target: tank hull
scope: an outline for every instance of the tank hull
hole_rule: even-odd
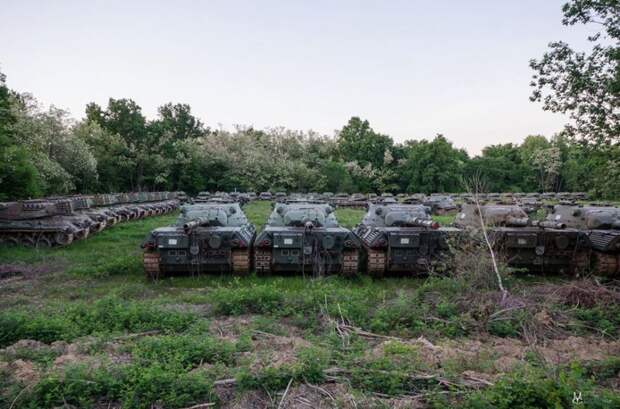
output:
[[[340,227],[314,228],[309,230],[302,227],[288,227],[266,227],[257,237],[255,241],[255,266],[257,273],[286,273],[315,275],[334,274],[353,275],[358,273],[361,243],[349,230]]]
[[[144,262],[145,273],[151,278],[159,278],[164,276],[211,273],[229,273],[248,274],[251,267],[251,244],[256,234],[252,225],[247,227],[199,227],[187,233],[181,228],[172,227],[157,229],[153,232],[145,247]],[[244,243],[242,246],[236,243]]]

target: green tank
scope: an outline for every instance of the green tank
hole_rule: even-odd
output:
[[[537,221],[530,219],[525,211],[517,205],[487,205],[463,204],[461,210],[457,215],[455,221],[456,226],[467,231],[481,231],[481,215],[487,228],[489,239],[493,247],[509,265],[518,268],[522,268],[532,272],[568,273],[572,274],[587,270],[589,266],[589,245],[587,236],[577,229],[569,228],[564,223],[550,220]]]
[[[346,275],[352,275],[358,272],[361,244],[359,240],[350,230],[340,227],[331,206],[327,204],[309,203],[293,203],[289,204],[277,203],[270,215],[265,228],[257,237],[254,242],[255,256],[255,266],[257,273],[284,272],[291,272],[318,276],[330,273],[340,273]]]
[[[610,275],[620,275],[620,209],[610,206],[599,207],[595,206],[556,205],[547,216],[547,222],[561,223],[572,229],[577,229],[587,235],[592,251],[592,270],[599,274]]]
[[[438,260],[447,249],[447,236],[448,232],[455,229],[439,229],[439,224],[433,221],[430,216],[430,209],[421,205],[393,204],[371,204],[361,222],[353,231],[363,244],[366,254],[366,268],[369,274],[380,277],[386,273],[406,273],[427,272],[432,262]]]
[[[0,243],[17,244],[33,247],[47,247],[67,245],[78,239],[85,239],[89,234],[92,221],[87,216],[76,214],[73,209],[71,201],[67,200],[50,201],[46,200],[29,200],[23,201],[0,203]]]
[[[202,203],[184,205],[174,225],[153,230],[142,244],[144,251],[143,261],[146,275],[153,279],[167,275],[186,273],[195,274],[213,272],[232,272],[240,274],[248,274],[250,269],[250,252],[255,233],[255,227],[249,222],[238,203]]]

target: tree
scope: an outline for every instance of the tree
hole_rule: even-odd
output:
[[[188,104],[179,104],[168,103],[158,108],[158,112],[159,118],[150,124],[152,131],[156,132],[160,135],[166,135],[173,141],[198,138],[204,136],[208,131],[199,119],[192,115],[191,108]]]
[[[575,51],[565,42],[553,42],[549,44],[549,49],[540,60],[530,60],[530,66],[535,71],[531,85],[534,89],[530,100],[542,102],[545,110],[569,114],[572,123],[566,125],[565,131],[568,135],[596,145],[620,144],[620,0],[571,0],[562,7],[564,17],[562,21],[564,25],[585,24],[599,24],[603,30],[588,38],[592,45],[591,52]]]
[[[153,151],[157,151],[158,143],[157,134],[150,132],[147,128],[147,121],[142,112],[140,106],[130,99],[118,99],[110,98],[106,111],[94,103],[88,104],[86,108],[87,120],[96,123],[110,134],[121,136],[125,148],[118,160],[126,166],[132,168],[125,176],[125,182],[123,188],[129,190],[141,190],[145,188],[145,169],[148,165]]]
[[[408,182],[407,192],[422,192],[426,193],[441,192],[455,192],[462,189],[461,180],[466,163],[469,158],[465,151],[457,149],[442,135],[437,135],[431,142],[423,141],[410,142],[407,148],[408,153],[401,170],[402,174]]]
[[[25,148],[30,155],[40,177],[40,182],[43,192],[47,194],[64,194],[78,190],[86,192],[96,187],[97,173],[97,163],[88,146],[72,133],[73,122],[66,111],[53,106],[43,111],[37,101],[31,96],[27,94],[20,94],[14,105],[14,111],[16,119],[13,130],[17,144]]]
[[[346,162],[357,162],[363,167],[370,163],[374,168],[381,168],[384,164],[384,159],[393,145],[393,141],[389,136],[376,133],[371,127],[367,120],[362,120],[358,117],[352,117],[347,124],[340,131],[337,137],[338,149],[342,159]]]
[[[516,191],[524,191],[529,190],[526,185],[526,176],[528,172],[528,168],[523,162],[520,152],[519,146],[514,145],[510,144],[493,145],[484,148],[481,156],[473,158],[467,163],[465,174],[470,178],[477,174],[484,179],[486,188],[493,192]]]

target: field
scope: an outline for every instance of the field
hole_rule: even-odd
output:
[[[373,279],[367,277],[310,279],[285,276],[257,277],[205,276],[168,278],[154,283],[146,280],[141,270],[140,243],[150,229],[173,222],[174,215],[121,224],[67,248],[44,250],[0,247],[0,408],[94,407],[99,408],[370,408],[454,408],[601,408],[620,407],[620,299],[613,289],[593,280],[506,274],[507,296],[503,297],[484,268],[488,261],[484,254],[466,253],[449,276]],[[264,223],[271,208],[268,202],[254,202],[245,207],[246,214],[258,227]],[[364,212],[340,208],[336,213],[341,223],[352,228]],[[438,220],[449,224],[449,216]]]

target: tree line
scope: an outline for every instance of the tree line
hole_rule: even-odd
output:
[[[476,174],[484,178],[490,191],[588,191],[600,197],[620,197],[620,150],[616,147],[601,149],[585,145],[565,136],[557,135],[549,139],[540,135],[527,136],[521,144],[500,144],[485,147],[480,155],[472,157],[440,134],[429,140],[413,140],[398,144],[389,136],[375,131],[368,121],[353,116],[333,137],[281,128],[259,130],[249,127],[238,127],[231,131],[210,129],[193,115],[189,105],[169,103],[159,107],[157,118],[148,121],[137,103],[129,99],[110,99],[105,108],[93,103],[87,105],[85,118],[76,122],[64,110],[54,107],[43,109],[31,95],[9,90],[2,77],[0,88],[0,145],[1,149],[0,182],[2,200],[59,194],[148,190],[183,190],[192,194],[202,190],[374,192],[458,192],[463,190],[462,180]]]
[[[572,122],[554,136],[530,135],[520,144],[500,144],[488,146],[473,158],[440,134],[429,140],[411,140],[398,144],[388,135],[375,131],[367,120],[353,116],[333,137],[281,128],[258,130],[251,127],[236,127],[233,131],[211,129],[194,116],[189,105],[169,103],[161,106],[155,119],[147,120],[138,104],[130,99],[110,99],[105,107],[92,103],[87,105],[84,118],[76,122],[66,111],[53,106],[44,110],[31,95],[8,89],[4,75],[0,72],[0,200],[58,194],[147,190],[183,190],[191,194],[202,190],[376,192],[458,192],[464,189],[462,181],[475,175],[485,180],[488,190],[498,192],[587,191],[599,198],[619,198],[620,191],[620,0],[570,0],[562,7],[564,25],[587,24],[599,30],[587,38],[593,46],[587,51],[575,51],[566,43],[553,41],[541,59],[529,61],[533,71],[531,100],[542,103],[543,109],[568,115]]]

